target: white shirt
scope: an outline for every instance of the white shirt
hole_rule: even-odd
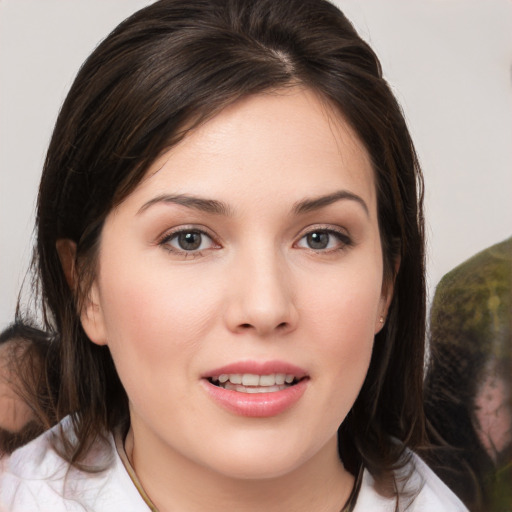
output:
[[[121,458],[112,434],[103,442],[98,442],[87,456],[86,463],[92,467],[109,467],[105,470],[97,473],[84,472],[69,465],[52,447],[51,441],[57,426],[0,461],[0,512],[148,512],[152,509],[139,492],[130,475]],[[408,485],[421,489],[407,512],[468,512],[463,504],[427,466],[420,458],[413,454],[412,461],[415,468]],[[354,512],[391,512],[395,510],[395,499],[384,498],[375,491],[373,477],[365,469]],[[404,501],[399,510],[404,510],[408,502]],[[64,419],[63,427],[68,429],[68,423]]]

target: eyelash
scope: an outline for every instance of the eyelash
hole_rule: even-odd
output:
[[[194,258],[204,256],[204,252],[213,248],[217,249],[221,247],[218,243],[216,243],[214,237],[202,229],[191,226],[189,227],[181,227],[171,232],[167,232],[158,240],[157,244],[172,254],[184,256],[186,258]],[[299,239],[294,245],[314,252],[318,254],[329,254],[341,251],[353,245],[353,241],[346,233],[331,227],[315,226],[302,234]],[[170,242],[181,235],[186,235],[188,234],[194,234],[206,237],[211,240],[213,247],[201,250],[191,250],[179,249],[170,245]],[[337,239],[339,246],[332,248],[322,248],[316,249],[312,247],[301,247],[298,245],[301,241],[315,234],[326,235]],[[199,244],[202,245],[203,241]]]

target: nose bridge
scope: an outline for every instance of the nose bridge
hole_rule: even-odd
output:
[[[229,319],[230,327],[235,330],[252,330],[261,335],[269,334],[277,330],[283,332],[293,329],[297,320],[297,315],[293,298],[293,285],[289,270],[286,263],[286,258],[276,246],[267,240],[266,243],[252,245],[238,254],[233,285],[235,291],[230,309]]]

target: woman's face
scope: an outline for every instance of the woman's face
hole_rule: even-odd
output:
[[[383,292],[383,266],[377,216],[375,183],[369,157],[353,131],[334,110],[308,90],[296,88],[283,92],[254,96],[230,106],[199,128],[155,162],[142,183],[108,216],[102,233],[97,276],[81,320],[94,343],[108,345],[129,399],[135,459],[147,457],[180,463],[236,478],[272,478],[334,457],[337,430],[356,398],[367,373],[375,333],[380,329],[390,296]]]

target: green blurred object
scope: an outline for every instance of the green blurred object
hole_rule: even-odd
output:
[[[493,490],[490,497],[490,504],[489,511],[506,512],[512,512],[512,462],[509,462],[508,465],[497,470],[494,478],[489,482]]]
[[[501,359],[510,357],[511,333],[512,257],[512,237],[477,254],[445,275],[437,287],[431,314],[431,328],[432,338],[438,341],[462,346],[466,349]]]
[[[477,254],[445,275],[437,287],[431,311],[430,328],[431,358],[426,380],[425,409],[436,449],[430,461],[433,468],[459,496],[472,512],[512,512],[512,395],[511,391],[512,313],[512,237]]]

